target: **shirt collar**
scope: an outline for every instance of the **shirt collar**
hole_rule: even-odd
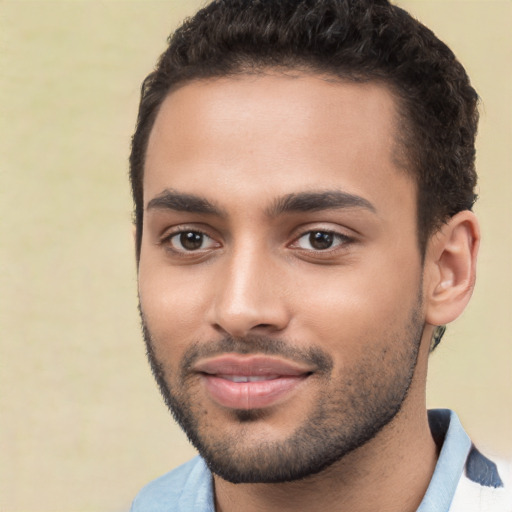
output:
[[[464,430],[457,416],[453,411],[443,409],[429,410],[429,423],[433,437],[437,444],[442,446],[435,470],[425,495],[419,507],[416,512],[429,512],[433,510],[437,512],[448,512],[458,484],[464,469],[465,463],[472,444],[470,439]]]

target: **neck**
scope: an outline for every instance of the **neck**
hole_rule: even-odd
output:
[[[333,510],[356,512],[411,512],[416,511],[427,489],[437,461],[438,451],[430,433],[425,402],[425,380],[422,369],[417,374],[401,410],[390,424],[381,430],[377,436],[322,472],[299,481],[276,484],[233,484],[214,476],[217,512],[234,512],[242,509],[246,512],[283,512],[300,510],[306,512]]]

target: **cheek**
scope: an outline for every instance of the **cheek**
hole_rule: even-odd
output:
[[[173,350],[179,350],[185,347],[187,341],[197,339],[201,320],[205,315],[205,294],[200,284],[202,280],[190,279],[185,271],[174,268],[166,268],[141,259],[139,270],[138,284],[140,303],[144,316],[153,338],[155,345],[168,345],[172,343]]]
[[[311,279],[302,278],[300,285],[304,299],[302,305],[302,315],[298,318],[300,329],[312,343],[320,343],[329,350],[335,352],[342,347],[344,353],[359,352],[368,347],[385,341],[390,337],[401,335],[407,330],[411,316],[411,310],[417,306],[420,289],[420,274],[418,266],[409,264],[409,268],[393,261],[385,262],[381,260],[379,265],[369,266],[365,269],[343,268],[336,269],[324,275],[318,274]]]

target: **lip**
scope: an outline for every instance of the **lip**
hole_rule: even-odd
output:
[[[194,366],[194,371],[200,374],[206,390],[210,398],[219,405],[233,409],[260,409],[281,403],[290,397],[297,388],[313,373],[311,368],[290,361],[264,356],[248,356],[226,355],[201,361]]]

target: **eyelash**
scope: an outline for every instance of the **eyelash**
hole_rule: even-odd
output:
[[[335,251],[342,246],[346,246],[354,241],[354,239],[344,234],[334,231],[326,229],[313,229],[305,232],[298,236],[290,246],[293,247],[294,245],[298,246],[301,239],[309,237],[308,243],[311,245],[315,239],[313,235],[321,235],[315,240],[321,242],[327,238],[328,243],[330,243],[329,247],[315,249],[315,248],[310,249],[301,247],[296,247],[300,250],[303,250],[307,252],[318,254],[329,254]]]
[[[165,246],[166,250],[179,257],[192,257],[206,254],[209,249],[222,247],[222,245],[206,232],[200,229],[194,228],[188,228],[181,226],[177,226],[172,232],[165,235],[160,241],[159,245]],[[316,257],[323,256],[327,257],[340,250],[347,247],[354,242],[354,238],[333,230],[325,229],[310,229],[302,232],[287,246],[308,255],[313,255]],[[212,241],[213,247],[200,248],[187,250],[183,245],[184,240],[178,240],[182,248],[173,247],[172,240],[187,234],[194,235],[202,237],[200,241],[201,245],[208,239]],[[300,240],[309,236],[309,244],[313,243],[312,235],[322,235],[316,240],[321,243],[323,239],[327,238],[329,246],[324,248],[307,248],[299,246]],[[190,237],[190,241],[195,241]]]
[[[177,248],[173,247],[172,240],[178,237],[188,234],[198,235],[202,237],[201,243],[205,238],[211,240],[220,247],[220,244],[216,243],[214,238],[209,235],[203,231],[197,228],[191,229],[187,229],[182,227],[178,227],[173,232],[169,233],[161,239],[160,244],[166,247],[166,249],[177,255],[186,256],[202,254],[208,249],[186,250],[183,246],[183,240],[180,240],[180,244],[182,245],[182,249]]]

